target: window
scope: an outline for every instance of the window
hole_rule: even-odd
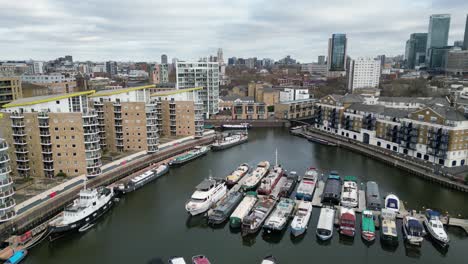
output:
[[[391,149],[391,148],[390,144],[387,144],[386,147],[387,149]]]
[[[57,148],[60,148],[60,145],[56,145]]]
[[[59,136],[56,136],[56,140],[59,140]]]
[[[418,115],[418,120],[423,121],[424,119],[424,115]]]
[[[76,156],[76,153],[73,153],[73,156]]]
[[[71,136],[71,139],[74,140],[75,138],[75,136]]]
[[[55,127],[55,131],[58,131],[59,130],[58,127]]]
[[[76,129],[73,127],[70,128],[72,132],[73,131]]]
[[[60,104],[60,101],[56,101],[56,104]]]
[[[397,147],[395,146],[393,146],[393,151],[397,151]]]
[[[429,156],[427,154],[425,155],[424,156],[424,160],[429,160]]]
[[[60,158],[61,154],[62,153],[57,153],[57,157],[58,155]]]
[[[417,158],[421,158],[422,156],[422,154],[421,153],[417,153],[416,157],[417,155]]]
[[[436,123],[437,121],[437,117],[435,117],[431,116],[430,119],[431,123]]]
[[[453,162],[452,160],[452,166],[456,166],[457,162],[455,159]]]
[[[377,143],[377,146],[381,146],[381,142],[379,140]]]
[[[461,160],[461,165],[460,163],[461,166],[465,165],[465,160],[463,160],[465,159]]]

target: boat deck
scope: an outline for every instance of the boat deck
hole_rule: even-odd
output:
[[[283,177],[285,176],[281,177],[279,181],[277,183],[274,189],[272,190],[271,195],[272,196],[278,198],[282,187],[283,187],[287,180],[287,177]]]
[[[317,182],[315,192],[314,190],[314,195],[312,201],[312,205],[315,207],[322,207],[321,198],[322,195],[324,190],[325,184],[325,182],[321,180]]]

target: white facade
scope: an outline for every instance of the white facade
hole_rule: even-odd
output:
[[[44,72],[44,62],[40,61],[33,61],[32,66],[32,74],[43,74]]]
[[[381,61],[377,59],[361,57],[351,61],[350,66],[348,78],[348,90],[352,92],[356,89],[365,88],[378,88],[380,79],[380,73]]]
[[[219,64],[216,62],[192,62],[178,61],[176,64],[176,74],[177,78],[176,89],[185,89],[199,87],[204,87],[200,92],[200,98],[203,102],[204,108],[204,114],[208,117],[209,115],[218,113],[219,87]]]
[[[47,84],[54,83],[69,82],[76,81],[75,77],[66,77],[65,75],[58,73],[54,73],[56,74],[43,74],[23,75],[22,74],[21,79],[23,82],[34,83]]]
[[[309,99],[310,97],[309,90],[307,89],[300,89],[286,88],[282,91],[280,91],[280,102],[284,102],[300,100]]]
[[[317,74],[326,75],[328,70],[328,66],[326,64],[310,63],[306,63],[301,65],[301,71],[304,72],[313,73]]]

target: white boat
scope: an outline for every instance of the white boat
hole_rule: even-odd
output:
[[[271,214],[266,220],[263,227],[268,233],[274,231],[282,231],[287,225],[287,223],[294,209],[295,205],[295,201],[291,199],[287,198],[281,198],[279,203],[277,204],[275,208]]]
[[[243,218],[248,215],[251,210],[257,201],[258,198],[257,198],[255,194],[250,194],[248,193],[237,207],[230,217],[230,226],[233,228],[239,228],[241,225]]]
[[[411,216],[405,216],[403,219],[403,227],[402,225],[404,235],[409,244],[417,246],[421,246],[423,239],[424,233],[424,229],[422,225],[419,221],[419,220]]]
[[[386,196],[385,201],[385,208],[394,212],[397,214],[399,214],[400,208],[400,202],[399,198],[395,195],[394,194],[390,194]]]
[[[291,224],[291,231],[292,235],[297,237],[298,236],[302,235],[307,229],[312,212],[313,206],[312,208],[312,203],[308,201],[300,201],[298,208],[294,217]]]
[[[216,151],[221,150],[222,150],[244,143],[248,141],[248,135],[245,133],[238,133],[240,134],[235,134],[224,137],[220,140],[212,144],[212,150]]]
[[[380,237],[383,243],[384,242],[393,245],[397,245],[398,243],[398,237],[396,221],[396,215],[395,211],[390,209],[382,208],[380,217],[381,223],[380,225],[381,235]]]
[[[120,192],[124,194],[127,193],[134,191],[139,188],[152,181],[167,173],[169,170],[169,166],[165,164],[161,164],[155,169],[149,170],[140,175],[137,176],[133,178],[128,182],[124,184],[120,184],[116,189],[117,192]]]
[[[296,193],[296,199],[301,200],[311,201],[314,191],[315,190],[318,176],[318,171],[314,168],[309,168],[306,172],[302,180],[299,184]]]
[[[233,186],[238,183],[238,181],[248,173],[249,169],[249,165],[244,163],[245,164],[242,164],[234,171],[229,175],[226,178],[226,184],[229,186]]]
[[[266,256],[262,261],[261,264],[277,264],[277,262],[275,258],[271,255],[270,256]]]
[[[345,207],[350,208],[354,208],[358,206],[358,187],[355,176],[346,176],[345,175],[344,180],[342,187],[341,199],[340,204]]]
[[[223,181],[211,178],[209,178],[204,180],[197,186],[195,191],[192,195],[190,200],[186,204],[185,209],[192,215],[197,215],[205,212],[225,196],[227,192],[227,187]]]
[[[248,123],[241,123],[239,124],[223,124],[221,127],[224,129],[228,129],[243,130],[248,129],[252,126]]]
[[[267,174],[269,170],[271,164],[267,161],[263,161],[258,164],[256,169],[249,175],[246,176],[247,178],[243,184],[242,188],[246,191],[252,190],[256,188],[260,182],[262,178],[264,178]]]
[[[186,264],[185,259],[182,257],[171,257],[169,260],[169,264]]]
[[[450,241],[448,236],[441,221],[440,220],[440,213],[436,211],[428,209],[426,212],[425,218],[423,223],[431,237],[440,245],[443,247],[447,247],[448,246]]]
[[[316,233],[319,239],[323,240],[327,240],[331,238],[333,235],[333,228],[334,224],[335,210],[331,208],[326,207],[322,207],[318,222]]]
[[[262,179],[259,187],[257,191],[260,194],[267,195],[271,194],[276,185],[283,175],[283,168],[280,166],[275,166],[268,174],[267,176]]]

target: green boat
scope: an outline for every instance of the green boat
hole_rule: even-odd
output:
[[[373,215],[372,211],[368,210],[364,210],[362,214],[361,229],[361,235],[363,239],[369,242],[371,242],[375,240],[375,224]]]
[[[208,147],[204,146],[197,146],[192,150],[190,151],[185,154],[181,155],[169,162],[169,166],[173,167],[178,166],[180,166],[201,156],[205,155],[210,149]]]
[[[248,192],[241,202],[237,207],[233,213],[231,214],[229,222],[230,222],[230,227],[233,228],[240,228],[242,223],[243,218],[247,216],[253,207],[256,203],[258,199],[255,192]]]

